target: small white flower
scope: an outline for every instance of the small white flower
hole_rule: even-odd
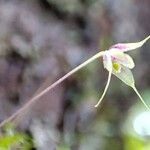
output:
[[[150,109],[144,101],[141,96],[137,90],[135,86],[135,83],[133,75],[131,71],[131,69],[133,69],[135,65],[133,60],[132,57],[125,53],[126,52],[132,50],[133,50],[140,47],[149,39],[150,39],[150,36],[149,36],[143,40],[139,42],[133,43],[121,43],[113,45],[110,49],[103,52],[103,62],[104,68],[108,70],[109,72],[109,73],[106,86],[105,87],[104,91],[100,99],[96,105],[94,106],[96,107],[98,106],[104,97],[109,86],[111,78],[111,74],[113,74],[117,77],[127,85],[133,88],[133,89],[139,97],[143,103],[146,107],[146,108]]]

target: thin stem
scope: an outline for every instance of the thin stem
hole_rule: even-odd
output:
[[[136,88],[137,87],[132,87],[136,94],[137,94],[141,101],[148,110],[150,111],[150,107],[146,104],[142,97]]]
[[[36,95],[32,98],[17,111],[9,117],[3,121],[0,125],[0,127],[4,126],[6,123],[10,122],[14,119],[19,115],[21,114],[22,116],[30,106],[39,100],[39,98],[40,98],[52,89],[58,85],[70,76],[84,67],[95,60],[96,59],[102,56],[103,56],[104,52],[105,51],[102,51],[98,53],[93,56],[86,61],[81,64],[75,68],[59,79],[51,85],[41,92],[40,93]]]
[[[102,96],[101,97],[95,106],[96,107],[98,107],[101,102],[103,99],[108,89],[110,83],[112,72],[110,70],[109,73],[107,83],[103,92]]]
[[[107,82],[102,95],[101,97],[95,106],[96,107],[98,107],[101,102],[103,99],[107,91],[111,80],[112,72],[112,62],[111,57],[108,52],[107,54],[106,52],[107,62],[108,63],[107,66],[108,68],[107,69],[109,72]]]

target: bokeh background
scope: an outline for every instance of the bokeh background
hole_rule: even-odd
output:
[[[0,0],[0,120],[2,121],[12,114],[27,102],[35,93],[40,91],[54,82],[75,67],[99,51],[107,49],[113,44],[120,42],[131,42],[140,41],[150,34],[150,0],[50,0]],[[53,90],[45,95],[22,116],[19,122],[19,128],[32,136],[35,149],[42,150],[140,150],[150,150],[150,113],[146,109],[132,90],[117,79],[113,77],[108,91],[100,107],[96,109],[94,106],[102,93],[106,82],[108,73],[103,67],[101,58],[72,76]],[[136,65],[133,71],[137,87],[145,100],[150,106],[150,42],[147,42],[143,47],[129,53],[134,58]]]

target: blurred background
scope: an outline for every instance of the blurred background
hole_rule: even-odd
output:
[[[99,51],[108,49],[113,44],[120,42],[135,42],[143,39],[150,34],[150,0],[50,0],[0,0],[0,120],[1,122],[17,110],[35,94],[51,84],[75,67]],[[140,150],[150,150],[150,114],[133,91],[113,76],[109,89],[100,107],[94,108],[103,90],[106,83],[108,73],[103,67],[101,58],[72,76],[53,90],[45,95],[24,114],[19,121],[18,125],[21,130],[31,135],[35,149],[42,150]],[[135,60],[136,66],[133,71],[137,87],[146,102],[150,105],[150,42],[148,42],[141,48],[129,53]]]

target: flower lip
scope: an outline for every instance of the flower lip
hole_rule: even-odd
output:
[[[112,62],[115,62],[131,69],[134,68],[135,64],[134,66],[134,62],[131,56],[130,56],[123,51],[118,50],[120,49],[115,48],[111,48],[111,50],[110,48],[108,52],[110,53],[110,54]],[[106,59],[105,61],[107,61]]]

